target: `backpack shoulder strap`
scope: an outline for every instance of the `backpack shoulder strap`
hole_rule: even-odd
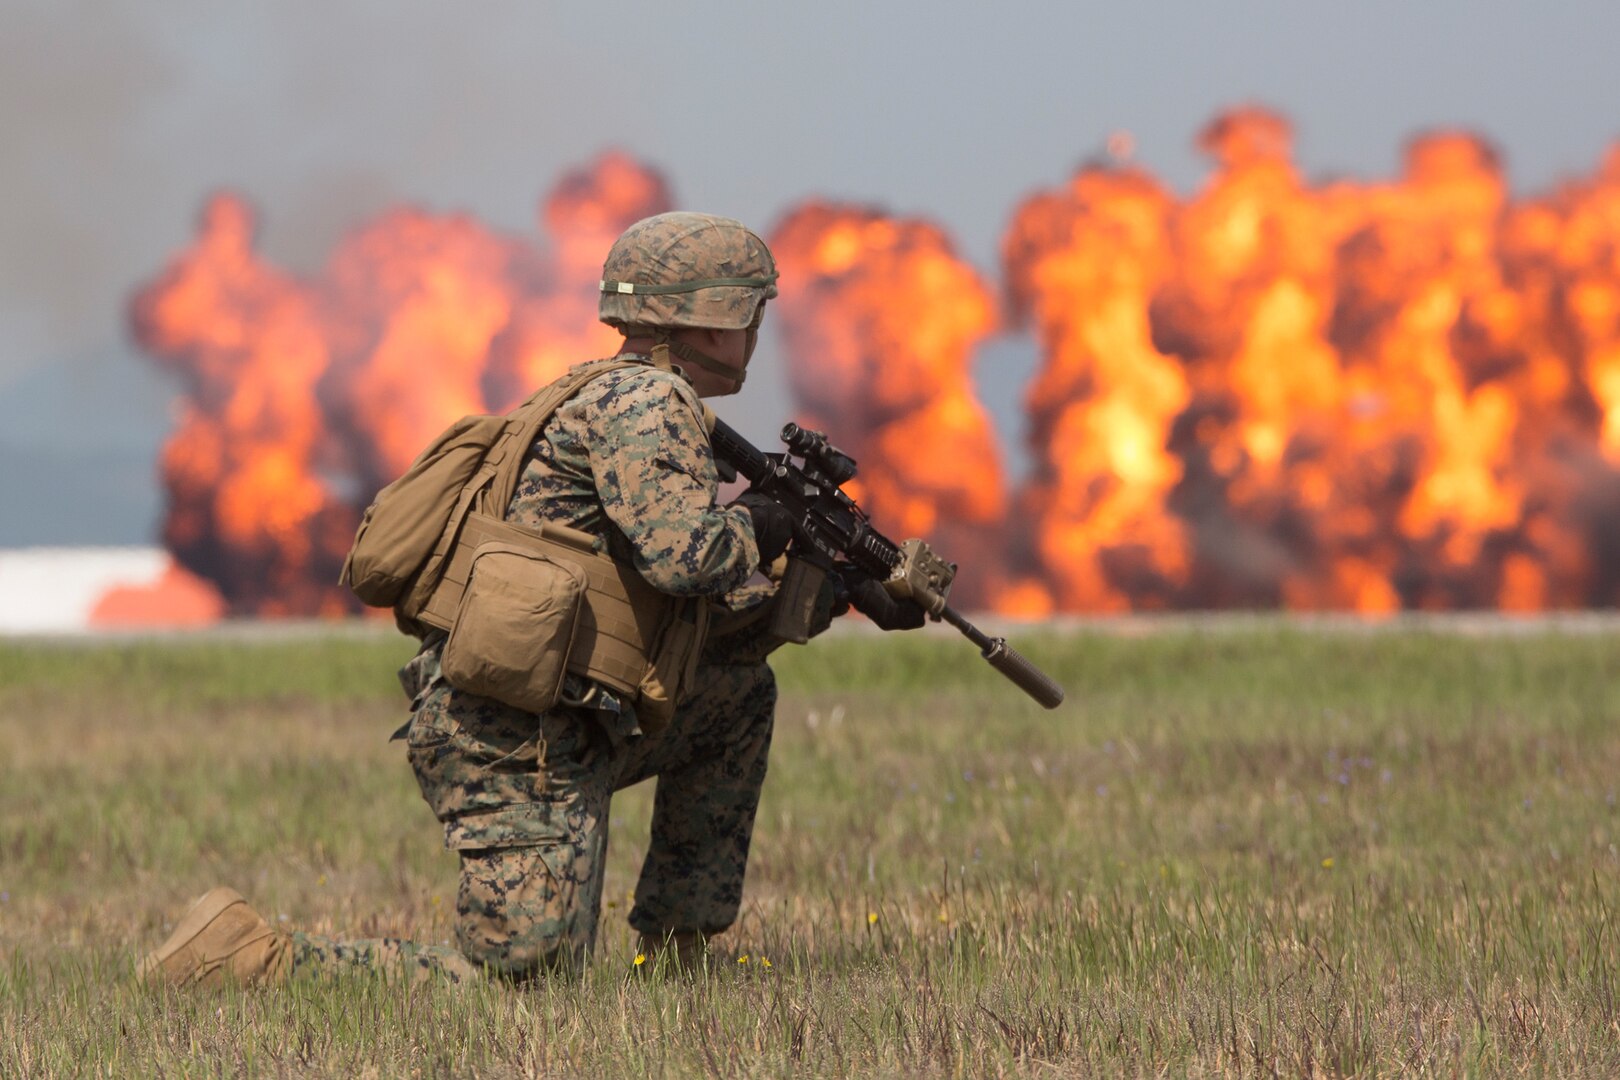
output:
[[[610,359],[583,364],[548,385],[505,416],[503,424],[490,441],[474,474],[461,488],[428,555],[395,606],[396,620],[406,631],[416,633],[419,616],[427,608],[460,541],[463,524],[477,512],[503,521],[528,451],[543,425],[593,378],[621,368],[644,366],[639,362]]]
[[[604,374],[627,368],[645,367],[645,362],[610,359],[580,365],[540,390],[507,415],[507,423],[500,437],[485,458],[483,484],[479,485],[477,510],[500,519],[504,519],[530,449],[544,426],[560,408],[580,392],[587,383]]]

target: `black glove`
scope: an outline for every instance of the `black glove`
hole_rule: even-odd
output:
[[[793,517],[788,511],[764,495],[753,491],[746,491],[730,505],[745,508],[749,513],[762,567],[767,566],[785,551],[793,536]]]
[[[845,571],[842,576],[850,604],[884,631],[916,629],[924,625],[927,617],[925,610],[913,601],[897,599],[891,596],[879,581],[864,574]]]

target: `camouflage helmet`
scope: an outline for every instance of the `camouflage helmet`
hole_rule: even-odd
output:
[[[734,219],[690,212],[670,212],[646,218],[626,228],[606,257],[600,284],[599,319],[621,330],[631,327],[741,329],[756,325],[762,302],[777,295],[775,261],[761,238]]]

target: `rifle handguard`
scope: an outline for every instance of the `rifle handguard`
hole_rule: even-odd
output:
[[[948,595],[957,567],[936,555],[923,540],[914,538],[900,544],[901,561],[891,577],[883,583],[885,590],[896,599],[912,601],[937,619],[948,603]]]

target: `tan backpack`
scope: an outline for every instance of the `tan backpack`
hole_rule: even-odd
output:
[[[642,366],[633,361],[601,361],[580,365],[504,416],[472,415],[457,420],[423,451],[401,477],[381,489],[364,514],[338,580],[369,606],[394,608],[403,626],[416,620],[442,576],[448,556],[467,514],[475,511],[504,520],[529,448],[551,416],[592,378],[623,367]]]
[[[339,579],[369,606],[392,607],[401,630],[420,637],[435,629],[448,631],[442,669],[453,686],[538,713],[555,706],[567,671],[595,679],[630,697],[647,732],[661,728],[691,684],[708,625],[708,605],[658,594],[632,569],[606,556],[598,538],[553,524],[534,530],[504,520],[529,449],[547,421],[591,379],[641,362],[609,360],[580,365],[505,416],[465,416],[441,434],[398,479],[381,490],[364,515]]]

